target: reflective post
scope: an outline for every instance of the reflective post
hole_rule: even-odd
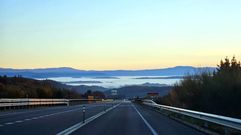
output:
[[[106,103],[104,103],[104,111],[106,111],[107,105],[106,107]]]
[[[83,123],[85,123],[85,110],[86,112],[85,108],[85,104],[82,109],[83,115]]]

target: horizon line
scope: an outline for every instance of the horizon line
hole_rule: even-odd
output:
[[[124,70],[134,71],[139,70],[149,70],[164,69],[171,68],[182,67],[186,67],[201,68],[215,68],[218,66],[199,66],[183,65],[179,65],[175,66],[165,67],[155,68],[151,68],[135,69],[102,69],[104,70],[100,69],[102,70],[94,69],[83,69],[71,67],[64,66],[54,67],[45,67],[29,68],[20,68],[4,67],[0,67],[0,69],[5,69],[20,70],[31,70],[46,69],[51,69],[66,68],[78,70],[89,71],[112,71],[121,70],[119,71]]]

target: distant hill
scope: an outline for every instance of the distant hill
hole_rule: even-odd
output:
[[[75,86],[63,84],[63,83],[58,82],[51,80],[44,80],[44,81],[49,83],[56,88],[61,89],[66,89],[77,92],[81,94],[83,94],[87,91],[89,90],[94,91],[99,91],[103,92],[109,89],[99,86],[95,86],[79,85]]]
[[[100,77],[121,76],[182,76],[186,74],[192,74],[197,72],[201,70],[206,70],[213,71],[216,69],[213,67],[202,67],[182,66],[178,66],[176,67],[167,68],[159,69],[137,70],[105,70],[101,71],[93,70],[79,70],[71,68],[66,67],[54,68],[31,69],[18,69],[4,68],[0,68],[0,75],[15,76],[22,75],[20,76],[31,78],[40,78],[61,77],[82,77],[87,76]]]
[[[60,83],[55,81],[49,80],[37,80],[28,78],[18,77],[12,77],[0,76],[0,98],[27,98],[25,97],[34,98],[81,98],[84,93],[89,90],[94,91],[98,91],[103,92],[107,95],[111,95],[111,89],[103,88],[105,87],[95,86],[87,86],[83,85],[77,86],[72,86]],[[162,84],[149,83],[145,83],[141,85],[126,86],[119,88],[116,89],[121,97],[130,98],[138,96],[141,97],[145,96],[148,92],[155,92],[159,93],[160,96],[163,96],[167,94],[171,90],[171,86],[161,85]]]
[[[100,72],[92,71],[79,70],[71,68],[66,67],[62,67],[60,68],[52,68],[34,69],[18,69],[4,68],[0,68],[0,75],[15,76],[22,75],[20,76],[31,78],[41,78],[58,77],[73,77],[90,76],[101,76],[105,75]]]
[[[82,94],[89,90],[94,91],[99,91],[103,92],[108,90],[109,89],[99,86],[90,86],[84,85],[80,85],[78,86],[70,86],[71,88],[71,90],[73,90],[79,93],[83,93]]]

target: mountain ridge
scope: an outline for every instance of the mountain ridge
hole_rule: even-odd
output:
[[[215,67],[203,67],[183,66],[178,66],[174,67],[165,68],[153,69],[133,70],[81,70],[68,67],[45,68],[28,69],[24,69],[4,68],[0,68],[0,75],[14,76],[18,76],[19,75],[24,77],[35,78],[41,78],[60,77],[75,77],[96,76],[102,76],[100,77],[106,76],[104,77],[113,76],[171,76],[178,75],[182,76],[188,74],[193,74],[200,70],[207,70],[212,72],[217,68]]]

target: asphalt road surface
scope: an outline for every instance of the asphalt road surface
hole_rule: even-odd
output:
[[[126,101],[127,102],[113,103],[103,103],[89,104],[85,105],[86,107],[85,118],[85,122],[83,122],[83,105],[71,106],[54,107],[23,110],[14,111],[10,112],[0,112],[0,135],[52,135],[56,134],[60,135],[64,134],[79,135],[201,135],[205,134],[196,130],[171,119],[157,112],[142,106],[134,104],[130,102]]]

